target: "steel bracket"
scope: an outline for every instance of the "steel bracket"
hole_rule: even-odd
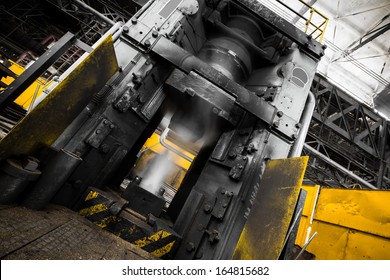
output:
[[[229,176],[231,178],[234,180],[239,181],[241,178],[246,166],[248,162],[248,158],[245,156],[238,155],[236,158],[235,163],[235,165],[230,169]]]
[[[126,112],[131,106],[133,102],[137,99],[138,95],[132,88],[128,88],[128,90],[126,90],[115,104],[114,107],[121,112]]]
[[[115,128],[115,125],[107,119],[103,119],[96,127],[92,132],[88,138],[87,137],[86,142],[96,149],[98,149],[100,145],[101,145],[106,137],[110,134],[111,130]]]
[[[230,203],[232,199],[234,193],[223,190],[225,189],[220,188],[217,194],[217,197],[215,205],[212,212],[211,213],[212,216],[222,221],[224,217]]]

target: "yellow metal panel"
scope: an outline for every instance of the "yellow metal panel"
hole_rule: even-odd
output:
[[[299,226],[297,235],[296,239],[296,243],[302,247],[309,239],[313,232],[311,223],[312,224],[314,213],[316,207],[318,196],[319,196],[320,186],[301,186],[307,193],[306,199],[302,213],[301,221]]]
[[[257,196],[240,237],[232,259],[278,259],[281,252],[296,204],[302,182],[308,159],[307,157],[301,157],[299,158],[294,158],[274,160],[269,161],[261,180]]]
[[[389,237],[390,231],[389,225],[390,217],[390,205],[388,202],[390,198],[390,192],[386,191],[337,189],[329,188],[322,188],[318,201],[315,214],[314,221],[312,227],[308,221],[309,217],[303,216],[298,232],[296,243],[302,247],[305,243],[308,237],[304,238],[305,232],[318,233],[306,250],[315,255],[317,259],[390,259],[390,241]]]
[[[12,129],[0,142],[0,160],[13,156],[24,154],[33,154],[38,149],[43,146],[50,146],[90,101],[93,94],[101,89],[108,80],[117,71],[118,67],[111,37],[109,37],[96,49],[67,77],[29,114]]]
[[[348,237],[348,229],[330,224],[322,223],[314,220],[313,225],[312,233],[318,232],[317,236],[315,237],[307,248],[307,251],[315,255],[315,259],[325,260],[328,259],[333,260],[344,259],[345,253],[345,249],[347,245]],[[304,245],[300,243],[301,247]]]
[[[319,195],[320,186],[316,185],[317,186],[302,186],[302,190],[303,189],[307,192],[305,204],[302,213],[302,215],[309,217],[313,214],[313,211],[316,205],[317,201],[318,193]]]
[[[361,232],[350,230],[349,233],[347,246],[345,250],[345,259],[358,260],[364,260],[368,259],[379,260],[390,260],[390,239],[384,238]]]
[[[390,192],[386,191],[338,189],[322,188],[315,216],[315,219],[334,224],[390,238]]]
[[[303,247],[307,240],[307,236],[310,235],[312,227],[310,223],[310,218],[309,218],[305,216],[301,216],[301,218],[298,230],[297,235],[295,242],[295,244],[299,245],[299,246]]]
[[[357,231],[335,225],[314,221],[313,230],[318,232],[318,234],[307,248],[307,251],[315,255],[315,259],[322,260],[359,260],[370,259],[377,260],[381,259],[388,260],[390,259],[390,240],[386,238],[381,237],[362,232]]]
[[[15,62],[11,60],[8,60],[9,63],[11,63],[11,65],[9,68],[12,72],[18,76],[25,71],[25,68]],[[1,78],[1,81],[7,85],[9,85],[16,79],[12,78],[14,77],[9,76]],[[1,87],[0,87],[1,90],[3,88]]]
[[[38,79],[38,80],[34,82],[13,102],[23,107],[24,109],[28,109],[31,104],[33,96],[34,96],[36,90],[38,90],[37,93],[36,98],[40,96],[43,92],[43,90],[49,87],[54,82],[47,82],[41,79]]]

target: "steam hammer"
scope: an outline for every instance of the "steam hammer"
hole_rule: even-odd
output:
[[[128,229],[135,224],[164,244],[165,254],[158,250],[158,256],[181,259],[279,258],[298,197],[306,162],[305,158],[292,158],[299,155],[310,113],[309,91],[318,61],[323,54],[323,46],[256,1],[242,0],[200,1],[151,0],[128,21],[114,37],[115,45],[110,36],[65,78],[61,84],[0,142],[0,158],[4,160],[24,154],[37,157],[41,163],[42,176],[35,182],[29,182],[32,193],[25,192],[25,201],[34,200],[31,194],[45,193],[44,181],[51,194],[49,200],[79,211],[90,207],[95,195],[105,202],[108,210],[121,195],[129,201],[128,205],[120,204],[119,210],[105,216],[105,228],[131,242],[137,241]],[[164,208],[165,200],[139,187],[140,181],[134,180],[123,193],[119,186],[131,173],[142,146],[154,131],[161,134],[161,122],[167,115],[171,116],[169,127],[179,138],[173,143],[186,143],[197,148],[194,159],[168,208]],[[49,171],[63,160],[62,152],[75,158],[75,163],[64,169],[60,180],[54,180],[58,173]],[[56,111],[51,123],[44,127],[41,122],[51,116]],[[266,241],[267,248],[258,248],[259,239]],[[139,221],[129,217],[129,212],[133,213]],[[183,131],[189,132],[190,137],[183,137]],[[66,98],[68,92],[73,99]]]

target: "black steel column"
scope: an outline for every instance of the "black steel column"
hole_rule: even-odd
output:
[[[378,173],[377,183],[377,187],[378,189],[382,189],[383,179],[384,173],[386,169],[387,162],[386,161],[386,147],[388,139],[388,127],[389,129],[388,121],[385,121],[383,124],[383,129],[381,137],[380,157],[380,167]]]
[[[46,71],[48,67],[52,65],[61,55],[65,53],[72,44],[75,38],[75,35],[69,32],[68,32],[48,50],[35,62],[28,68],[16,79],[12,82],[0,96],[0,111],[2,111],[27,89],[30,85]]]

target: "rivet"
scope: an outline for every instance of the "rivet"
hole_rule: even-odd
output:
[[[211,209],[211,205],[209,204],[205,204],[204,209],[204,210],[206,213],[210,213]]]
[[[187,252],[191,252],[195,250],[195,246],[192,242],[188,242],[186,245],[186,250]]]
[[[236,158],[237,154],[235,152],[231,151],[230,153],[229,151],[228,157],[232,159]]]

